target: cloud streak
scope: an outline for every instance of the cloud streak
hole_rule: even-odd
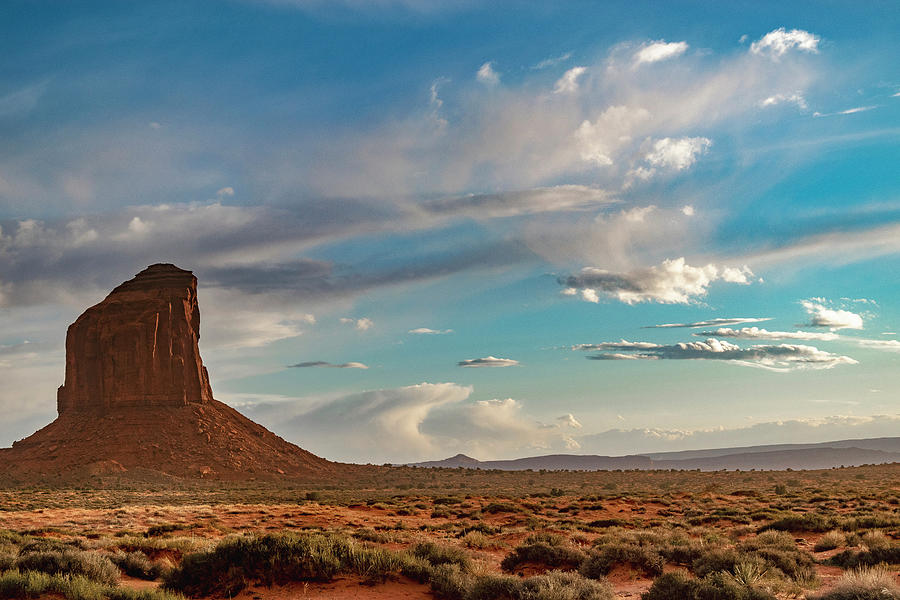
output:
[[[360,369],[365,370],[370,368],[366,365],[359,362],[350,362],[338,364],[335,364],[324,361],[309,361],[307,362],[303,362],[291,365],[287,368],[326,368],[349,369]]]
[[[468,359],[457,362],[457,366],[461,367],[476,368],[492,368],[518,366],[519,362],[515,360],[506,358],[499,358],[491,356],[474,359]]]
[[[836,355],[811,346],[787,344],[775,345],[757,345],[746,348],[721,340],[711,338],[704,341],[682,342],[671,345],[662,345],[649,342],[609,342],[593,345],[582,345],[576,349],[609,351],[616,350],[620,352],[604,352],[586,357],[592,360],[709,360],[728,361],[734,364],[761,368],[774,371],[784,372],[801,369],[830,369],[838,365],[857,364],[856,360],[846,356]]]

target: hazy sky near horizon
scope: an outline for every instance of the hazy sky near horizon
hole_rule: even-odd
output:
[[[55,417],[55,390],[63,382],[65,327],[116,285],[154,262],[171,262],[198,275],[203,319],[201,348],[216,396],[304,448],[331,459],[372,462],[436,459],[462,452],[484,459],[564,452],[609,454],[899,435],[900,413],[900,10],[895,2],[501,2],[406,0],[276,0],[152,2],[43,2],[5,1],[0,22],[0,396],[0,447],[26,436]]]

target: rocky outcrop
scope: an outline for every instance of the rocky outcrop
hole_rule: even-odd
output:
[[[114,289],[103,301],[84,312],[68,329],[66,343],[66,373],[64,385],[59,388],[57,399],[58,412],[106,412],[125,407],[158,406],[184,406],[190,403],[208,403],[212,398],[208,375],[199,354],[200,320],[196,279],[192,273],[169,264],[155,264]]]
[[[159,476],[193,479],[245,480],[256,479],[328,480],[353,474],[360,468],[327,461],[283,439],[224,404],[215,400],[199,353],[200,317],[197,296],[197,281],[193,274],[169,264],[155,264],[113,290],[103,301],[87,310],[67,329],[65,382],[58,392],[58,419],[0,453],[0,483],[68,483],[86,480],[96,484],[97,479],[153,480]]]

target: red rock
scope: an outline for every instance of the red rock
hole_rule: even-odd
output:
[[[200,315],[197,297],[197,281],[193,274],[169,264],[157,264],[149,267],[130,280],[115,288],[103,301],[84,312],[68,329],[66,343],[66,375],[64,385],[59,388],[57,402],[59,415],[71,411],[89,411],[107,413],[123,407],[160,406],[184,406],[190,403],[208,403],[212,398],[208,375],[199,354]]]
[[[259,477],[316,481],[344,478],[365,468],[330,462],[288,442],[213,398],[208,376],[199,354],[200,320],[196,279],[192,273],[167,264],[156,264],[114,289],[103,301],[85,311],[68,329],[66,344],[66,377],[58,393],[58,419],[8,449],[0,449],[0,481],[62,483],[104,477],[158,481],[158,476],[187,478],[251,480]]]

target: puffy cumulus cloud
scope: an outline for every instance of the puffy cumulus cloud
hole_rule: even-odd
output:
[[[587,71],[586,67],[581,66],[577,66],[566,71],[555,84],[554,89],[554,93],[573,93],[578,91],[579,86],[578,79]]]
[[[782,420],[769,420],[742,427],[701,429],[692,430],[653,428],[615,429],[577,437],[583,452],[612,455],[658,452],[670,452],[711,448],[745,447],[764,444],[798,444],[815,443],[845,439],[858,439],[884,437],[894,437],[900,424],[900,414],[871,416],[830,416],[822,418]]]
[[[660,345],[652,342],[631,342],[624,339],[618,342],[604,342],[596,344],[578,344],[572,346],[572,350],[591,351],[595,351],[600,350],[604,351],[611,350],[644,350],[660,348]]]
[[[686,42],[682,41],[678,42],[665,42],[663,39],[646,44],[634,53],[633,57],[636,65],[651,63],[672,59],[685,53],[689,46]]]
[[[695,328],[723,326],[748,323],[762,322],[772,320],[772,318],[715,318],[712,319],[686,323],[671,323],[648,326],[645,328]]]
[[[708,138],[700,137],[669,138],[668,137],[653,141],[649,150],[644,154],[643,159],[649,166],[640,166],[629,172],[634,176],[641,179],[648,179],[657,173],[657,169],[664,169],[672,171],[682,171],[691,167],[700,155],[706,152],[712,143]]]
[[[819,37],[805,30],[795,29],[788,31],[783,26],[770,32],[751,44],[750,53],[768,56],[776,60],[788,52],[795,49],[800,51],[817,54],[820,41]]]
[[[478,81],[487,85],[497,85],[500,80],[499,74],[494,70],[492,61],[484,62],[475,74]]]
[[[616,273],[597,268],[587,267],[577,274],[559,278],[559,283],[566,287],[566,293],[572,294],[571,290],[580,290],[584,299],[593,302],[599,301],[599,293],[628,304],[647,302],[670,304],[687,304],[706,294],[711,283],[718,280],[746,284],[751,273],[747,266],[737,269],[720,267],[710,264],[700,267],[689,266],[683,258],[667,259],[661,265],[637,269],[623,273]]]
[[[582,429],[583,427],[581,423],[575,418],[573,414],[568,413],[557,418],[557,421],[567,426],[571,427],[575,429]]]
[[[376,390],[329,398],[265,398],[247,403],[237,394],[230,398],[232,404],[241,404],[242,411],[288,439],[300,441],[306,449],[329,459],[358,462],[410,462],[443,458],[461,452],[484,458],[514,457],[537,450],[562,450],[572,446],[571,432],[578,428],[571,422],[543,423],[528,416],[523,405],[515,399],[471,400],[473,388],[452,383],[424,383],[399,388]]]
[[[374,322],[367,317],[363,317],[358,319],[343,317],[338,320],[344,324],[352,325],[356,330],[361,331],[366,331],[370,329],[374,326]]]
[[[695,336],[709,336],[730,338],[737,339],[746,339],[779,340],[783,339],[804,340],[833,341],[839,339],[839,335],[832,333],[828,333],[797,331],[770,331],[762,328],[754,327],[745,327],[740,329],[726,328],[720,328],[713,330],[694,333]]]
[[[617,353],[601,353],[587,357],[593,360],[618,360],[627,359],[650,360],[714,360],[729,361],[738,365],[755,367],[782,372],[800,369],[829,369],[842,364],[857,364],[856,360],[846,356],[836,355],[811,346],[786,344],[776,345],[759,345],[743,348],[735,344],[714,338],[703,341],[681,342],[671,345],[654,345],[648,348],[640,346],[645,342],[629,342],[598,344],[599,350],[621,350]]]
[[[651,113],[644,108],[621,105],[607,107],[594,121],[584,120],[575,132],[575,137],[578,143],[582,160],[601,166],[609,166],[613,164],[613,158],[619,150],[631,142],[634,131],[651,119]]]
[[[831,329],[832,331],[840,329],[863,329],[863,320],[860,315],[846,310],[828,308],[823,304],[814,300],[805,300],[800,303],[810,316],[810,322],[804,326],[827,328]]]
[[[419,335],[444,335],[448,334],[453,333],[453,329],[447,329],[439,330],[423,327],[408,330],[408,334]]]
[[[767,97],[759,102],[760,107],[765,108],[775,106],[781,104],[794,104],[799,108],[804,110],[809,108],[805,99],[800,93],[784,94],[779,93]]]
[[[349,369],[361,369],[365,370],[369,368],[367,365],[359,362],[349,362],[337,364],[331,363],[324,361],[308,361],[290,365],[289,368],[326,368]]]
[[[463,367],[477,368],[486,367],[507,367],[520,365],[518,361],[511,359],[490,356],[482,358],[461,360],[457,364],[458,366]]]

